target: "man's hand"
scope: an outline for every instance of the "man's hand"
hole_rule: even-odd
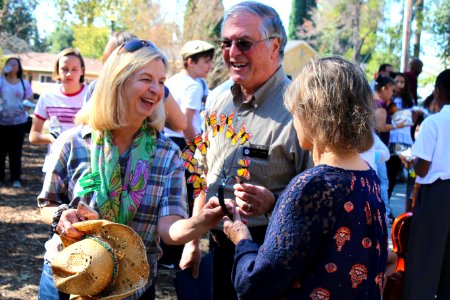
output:
[[[183,270],[190,267],[192,268],[192,274],[193,278],[197,279],[198,278],[199,270],[201,259],[201,253],[198,240],[194,240],[185,244],[182,255],[179,265],[179,267]]]
[[[269,190],[262,186],[258,186],[247,183],[238,183],[233,186],[234,190],[234,194],[236,197],[236,203],[240,209],[240,215],[244,217],[249,217],[261,215],[270,212],[273,208],[275,204],[275,199],[273,193],[269,191]]]

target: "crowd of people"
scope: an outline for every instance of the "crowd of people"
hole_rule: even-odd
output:
[[[88,85],[84,83],[85,66],[83,58],[76,49],[64,49],[56,58],[53,76],[58,83],[40,96],[35,107],[29,137],[30,143],[50,145],[43,168],[43,187],[36,200],[44,221],[51,225],[52,235],[46,243],[43,269],[39,287],[38,299],[69,299],[70,295],[135,299],[154,299],[159,267],[171,265],[188,270],[194,279],[199,276],[201,260],[200,239],[208,233],[212,262],[210,299],[381,299],[387,276],[389,226],[394,217],[389,202],[396,184],[403,176],[407,182],[405,209],[414,213],[406,264],[405,299],[449,299],[450,231],[445,199],[450,191],[450,160],[446,130],[450,124],[450,69],[440,72],[433,93],[419,106],[416,82],[424,64],[417,58],[412,59],[408,73],[394,72],[391,64],[382,64],[375,79],[369,83],[361,68],[355,63],[338,56],[311,59],[292,82],[282,66],[287,36],[278,14],[271,6],[246,0],[225,11],[218,45],[230,78],[210,93],[204,80],[211,69],[216,46],[205,41],[193,40],[183,45],[180,54],[184,69],[167,79],[168,61],[155,44],[127,32],[114,33],[106,46],[99,78]],[[31,86],[24,78],[19,58],[8,58],[0,79],[0,133],[12,142],[0,145],[0,181],[5,180],[5,158],[8,154],[12,187],[21,188],[21,156],[28,118],[26,99],[32,100]],[[98,268],[100,259],[111,268]]]

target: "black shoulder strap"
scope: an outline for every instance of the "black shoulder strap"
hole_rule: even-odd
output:
[[[22,78],[20,78],[21,83],[23,88],[23,99],[21,100],[24,100],[26,95],[26,90],[24,82]]]

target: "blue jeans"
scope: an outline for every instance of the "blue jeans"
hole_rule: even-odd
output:
[[[384,162],[380,162],[376,163],[377,169],[377,176],[379,177],[380,183],[381,195],[380,195],[385,205],[386,211],[386,216],[389,216],[391,213],[391,209],[389,204],[389,200],[388,193],[389,183],[387,173],[386,163],[383,161]]]
[[[52,276],[52,269],[50,264],[48,261],[44,261],[43,269],[39,285],[38,296],[38,300],[68,300],[70,295],[58,291],[54,284]]]

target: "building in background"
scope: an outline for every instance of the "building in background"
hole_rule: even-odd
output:
[[[301,40],[289,40],[286,45],[283,63],[283,67],[287,75],[289,75],[295,78],[303,67],[311,58],[318,57],[318,53],[306,42]]]
[[[41,94],[44,89],[50,85],[55,83],[52,78],[53,68],[58,54],[48,53],[26,52],[28,53],[12,54],[3,55],[6,57],[18,57],[21,61],[24,73],[24,77],[31,83],[34,94]],[[85,64],[85,84],[97,78],[102,67],[102,64],[100,60],[89,58],[84,58]]]

